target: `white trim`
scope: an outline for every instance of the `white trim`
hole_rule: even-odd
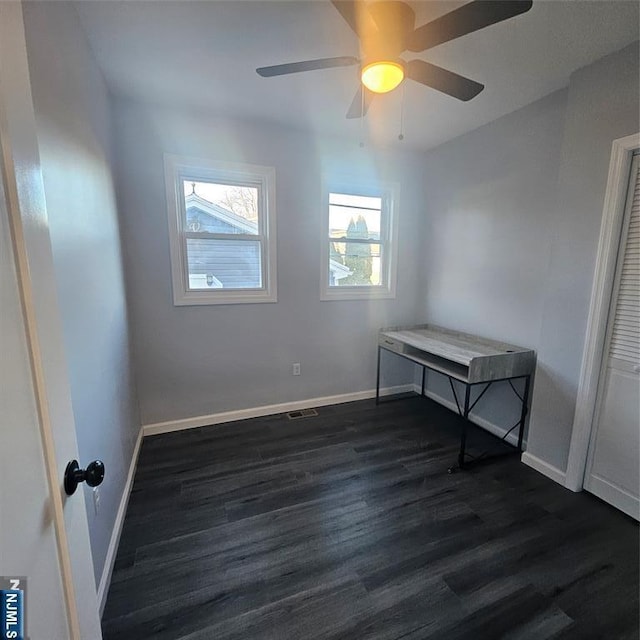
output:
[[[544,461],[531,453],[525,451],[522,455],[521,460],[523,463],[561,485],[566,485],[566,474],[556,467]]]
[[[627,182],[633,151],[640,147],[640,133],[613,141],[596,264],[576,404],[566,475],[566,487],[574,491],[580,491],[583,487],[589,445],[597,397],[610,302],[627,190]]]
[[[398,247],[400,183],[394,182],[380,182],[343,178],[337,181],[325,177],[322,181],[322,211],[320,301],[351,300],[390,299],[396,298]],[[381,214],[380,245],[383,252],[383,260],[381,264],[381,276],[382,284],[378,286],[329,286],[328,280],[329,272],[329,193],[343,193],[357,195],[382,197]]]
[[[144,425],[142,426],[144,437],[148,436],[194,428],[283,413],[291,411],[356,401],[375,397],[375,389],[336,395],[312,398],[302,400],[218,413]],[[407,384],[379,389],[382,396],[414,391],[414,384]]]
[[[170,256],[174,306],[179,306],[277,302],[276,208],[276,197],[275,168],[251,164],[221,162],[209,159],[164,154],[165,183],[170,247]],[[183,218],[185,205],[181,181],[186,177],[204,180],[229,180],[233,184],[254,183],[260,187],[261,197],[258,226],[260,232],[250,238],[261,245],[261,267],[263,286],[258,289],[236,289],[213,288],[209,290],[189,290],[188,285],[188,275]],[[228,240],[239,240],[234,236],[229,236]]]
[[[623,488],[597,475],[590,475],[588,482],[588,486],[585,482],[585,488],[590,492],[636,520],[640,520],[640,499]]]
[[[144,431],[140,428],[134,448],[126,481],[114,524],[97,593],[100,615],[102,616],[105,606],[114,566],[129,499],[134,479],[136,469]]]
[[[312,398],[296,401],[218,413],[170,421],[147,424],[142,427],[145,437],[158,434],[258,417],[280,414],[285,412],[375,398],[375,389],[336,395]],[[506,433],[506,429],[472,413],[469,420],[494,435],[501,437]],[[380,389],[380,396],[386,396],[409,392],[413,392],[420,396],[420,384],[410,383]],[[456,405],[451,401],[435,393],[425,390],[425,396],[452,410],[457,412]],[[512,433],[506,439],[510,444],[517,445],[517,435]]]
[[[477,425],[496,436],[502,438],[507,431],[507,429],[489,421],[471,412],[469,416],[469,421]],[[425,396],[446,407],[455,413],[459,413],[457,406],[454,401],[448,399],[432,391],[425,389]],[[517,446],[518,438],[516,432],[512,432],[505,440],[512,445]],[[416,393],[420,394],[421,390],[420,385],[414,385]]]

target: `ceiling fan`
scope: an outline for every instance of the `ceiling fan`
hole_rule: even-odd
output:
[[[350,56],[325,58],[257,68],[257,73],[264,78],[320,69],[360,65],[362,82],[347,113],[347,118],[359,118],[365,115],[376,93],[385,93],[397,87],[405,77],[425,85],[463,101],[471,100],[483,90],[484,85],[419,59],[405,61],[399,57],[405,51],[420,52],[526,12],[532,7],[532,0],[474,0],[422,26],[415,28],[415,12],[407,3],[396,0],[385,0],[369,2],[354,0],[331,0],[334,6],[360,39],[361,59]]]

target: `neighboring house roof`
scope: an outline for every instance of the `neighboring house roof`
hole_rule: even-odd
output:
[[[258,231],[258,224],[243,217],[225,208],[210,202],[194,193],[185,196],[185,203],[187,211],[191,208],[195,208],[200,212],[210,216],[238,230],[237,232],[255,235]]]
[[[347,277],[352,274],[352,271],[346,266],[338,262],[333,259],[330,259],[329,267],[333,274],[336,281]]]

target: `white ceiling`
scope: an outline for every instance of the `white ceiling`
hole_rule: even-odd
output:
[[[377,98],[364,121],[346,120],[345,115],[357,88],[357,68],[338,68],[265,79],[255,74],[255,67],[325,57],[359,55],[357,38],[328,0],[298,1],[159,1],[151,2],[98,0],[77,2],[76,7],[109,86],[115,94],[164,104],[203,109],[215,114],[272,122],[317,133],[361,138],[363,125],[365,137],[383,145],[401,145],[425,149],[467,132],[567,85],[571,73],[639,38],[639,2],[617,1],[535,0],[532,10],[520,16],[418,54],[404,54],[405,59],[421,58],[486,84],[484,92],[466,104],[411,81],[404,83],[404,142],[398,142],[403,89]],[[416,14],[416,25],[420,25],[465,3],[431,1],[411,2]]]

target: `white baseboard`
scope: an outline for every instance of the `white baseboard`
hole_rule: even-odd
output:
[[[224,423],[240,420],[277,414],[304,409],[356,401],[375,397],[375,389],[357,392],[313,398],[303,400],[224,412],[144,425],[142,429],[145,437],[147,436]],[[406,384],[380,389],[380,395],[384,396],[415,391],[415,384]]]
[[[471,413],[468,420],[496,436],[502,438],[508,429],[497,425],[475,414]],[[458,414],[458,409],[455,402],[431,391],[425,388],[425,396],[446,407]],[[517,446],[518,438],[516,429],[506,437],[505,441],[514,446]],[[420,385],[414,384],[415,393],[421,394],[421,389]]]
[[[528,452],[524,452],[522,455],[521,461],[527,465],[563,486],[565,486],[566,473]]]
[[[640,521],[640,500],[637,495],[633,495],[626,489],[617,485],[606,479],[592,473],[586,478],[584,488],[591,493],[625,513],[637,521]]]
[[[100,617],[103,614],[117,552],[127,507],[129,498],[133,484],[134,477],[143,436],[143,429],[140,428],[134,448],[124,489],[118,510],[116,516],[112,533],[106,556],[97,596],[100,609]]]

